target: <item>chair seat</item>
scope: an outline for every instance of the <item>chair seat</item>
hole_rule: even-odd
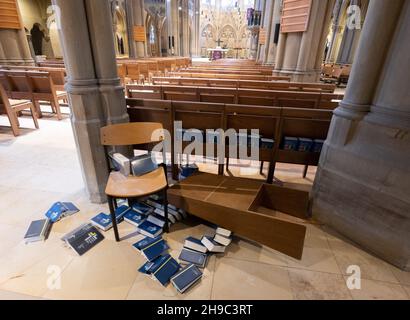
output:
[[[149,173],[139,177],[131,176],[127,177],[123,175],[119,172],[112,172],[109,177],[105,192],[109,196],[120,198],[125,198],[142,197],[148,195],[153,194],[162,190],[167,187],[167,181],[162,167],[161,167]]]
[[[58,98],[63,98],[67,96],[67,93],[63,91],[57,91],[56,93]]]

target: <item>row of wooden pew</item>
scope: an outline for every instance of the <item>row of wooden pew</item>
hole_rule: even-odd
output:
[[[295,91],[291,90],[287,91],[283,88],[279,90],[241,89],[233,88],[201,87],[153,85],[126,85],[126,96],[129,98],[166,100],[181,101],[202,102],[221,103],[262,106],[290,107],[320,109],[333,109],[338,106],[338,101],[342,99],[342,95],[332,93],[313,91],[314,92]]]
[[[197,78],[169,76],[170,77],[152,77],[152,85],[194,86],[209,87],[236,88],[271,90],[301,91],[310,92],[324,92],[333,93],[336,88],[335,84],[310,83],[300,82],[290,82],[290,78],[286,77],[277,77],[276,81],[241,80],[219,79],[215,79],[211,77],[207,78]]]
[[[337,83],[338,85],[343,84],[341,83],[347,84],[348,81],[350,76],[351,70],[351,65],[329,64],[323,64],[322,67],[321,76],[321,80],[325,82]]]
[[[174,121],[181,121],[184,129],[213,130],[221,129],[225,130],[232,129],[238,131],[242,129],[259,129],[260,134],[265,138],[273,139],[275,142],[272,149],[260,148],[259,153],[259,159],[263,162],[270,162],[267,183],[272,183],[274,176],[275,164],[279,162],[298,164],[308,166],[317,166],[319,159],[320,153],[283,150],[279,145],[285,136],[325,140],[328,132],[333,110],[325,110],[260,106],[231,104],[178,101],[169,101],[142,99],[127,99],[128,110],[131,121],[161,122],[174,138],[175,132]],[[174,177],[177,173],[177,166],[172,158]],[[224,173],[224,164],[219,165],[219,175]],[[172,138],[171,149],[173,155],[175,150],[175,142]],[[207,143],[203,143],[203,154],[205,154]],[[229,153],[224,154],[229,160]],[[184,142],[184,147],[188,144]]]

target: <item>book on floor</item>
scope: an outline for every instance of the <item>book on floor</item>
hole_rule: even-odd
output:
[[[154,213],[160,216],[165,218],[165,213],[163,209],[158,209],[157,207],[154,211]],[[176,221],[175,217],[171,214],[170,214],[168,210],[168,218],[169,222],[173,223],[172,224],[176,223]]]
[[[145,215],[138,212],[133,209],[124,214],[124,221],[125,221],[137,227],[146,220],[146,216]]]
[[[228,238],[229,237],[231,236],[232,232],[229,230],[219,227],[216,230],[216,234],[218,234]]]
[[[52,207],[46,212],[45,216],[53,223],[54,223],[62,219],[63,217],[71,215],[78,212],[79,210],[75,205],[69,202],[57,202],[52,205]]]
[[[141,250],[141,254],[149,261],[152,261],[164,253],[170,248],[164,239],[160,239]]]
[[[168,208],[168,214],[173,216],[174,217],[176,221],[180,221],[182,220],[182,216],[180,212],[179,212],[173,208],[172,209],[169,205]]]
[[[146,236],[153,238],[158,237],[161,233],[162,235],[162,228],[146,220],[141,224],[137,228],[140,233]]]
[[[157,280],[164,286],[168,283],[172,277],[173,276],[179,271],[181,267],[175,259],[174,259],[170,256],[156,271],[152,273],[152,277]]]
[[[193,237],[189,237],[187,238],[186,238],[184,243],[184,247],[190,249],[203,253],[206,253],[208,250],[206,246],[201,242],[202,241]]]
[[[44,241],[48,235],[49,229],[50,231],[51,221],[48,219],[42,219],[40,220],[32,221],[24,237],[24,239],[26,244],[28,243],[40,241]]]
[[[132,208],[128,206],[124,205],[118,207],[115,211],[116,218],[118,223],[122,221],[125,214],[133,210],[132,209]]]
[[[219,242],[214,241],[212,237],[204,236],[201,240],[202,244],[210,251],[208,252],[219,253],[224,253],[226,248],[225,246],[218,243]]]
[[[161,239],[161,237],[152,238],[150,237],[145,237],[145,238],[133,244],[133,246],[136,250],[140,251],[145,248]]]
[[[189,264],[194,264],[201,268],[204,268],[206,264],[208,256],[206,254],[202,253],[192,250],[184,248],[183,248],[180,255],[178,259],[182,262],[180,263]]]
[[[66,239],[67,244],[79,255],[81,256],[103,240],[104,236],[100,233],[96,227],[90,223],[84,225],[75,232],[68,237]]]
[[[152,214],[148,216],[147,221],[148,221],[162,228],[164,227],[166,222],[164,218],[160,216],[155,214]]]
[[[144,215],[147,215],[153,212],[154,208],[145,204],[146,203],[139,202],[132,204],[132,209],[137,212]]]
[[[138,269],[139,272],[144,274],[146,275],[150,275],[154,272],[166,261],[171,257],[169,254],[165,254],[158,257],[152,261],[148,261],[142,266]]]
[[[106,231],[112,228],[112,220],[110,215],[105,213],[100,213],[91,219],[91,224],[104,231]]]
[[[231,243],[232,239],[230,238],[228,238],[219,234],[216,234],[214,238],[214,242],[215,240],[216,242],[225,246],[227,246]]]
[[[193,264],[190,264],[171,278],[171,282],[178,292],[183,293],[193,286],[196,283],[201,279],[203,274],[202,273],[198,268],[198,267]]]

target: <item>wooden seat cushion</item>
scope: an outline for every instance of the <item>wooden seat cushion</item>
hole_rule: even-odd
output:
[[[139,177],[131,176],[127,177],[118,172],[112,172],[109,177],[105,192],[107,195],[118,198],[127,198],[140,197],[156,193],[164,189],[167,185],[167,183],[163,168],[161,167],[149,173]]]

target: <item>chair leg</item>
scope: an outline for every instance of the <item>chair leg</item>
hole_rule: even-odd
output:
[[[33,119],[34,124],[36,129],[39,129],[39,126],[37,116],[35,109],[35,108],[32,103],[30,106],[31,115]]]
[[[303,174],[303,178],[306,178],[308,170],[308,167],[310,166],[306,165],[305,165]]]
[[[118,229],[115,212],[114,205],[114,198],[110,196],[107,196],[108,202],[109,205],[112,222],[115,238],[115,239],[118,243],[120,241]]]
[[[229,171],[229,159],[231,158],[227,157],[226,160],[226,171]]]
[[[18,136],[20,135],[19,122],[18,122],[16,113],[12,112],[11,111],[9,118],[10,123],[12,130],[14,136]]]
[[[52,106],[53,105],[57,115],[58,120],[62,120],[62,118],[60,106],[58,99],[58,97],[56,100],[52,102]]]
[[[169,228],[168,211],[168,205],[167,192],[167,188],[165,188],[163,192],[163,202],[164,210],[165,220],[164,231],[167,233],[169,233]]]
[[[261,161],[260,166],[260,175],[263,175],[264,163],[264,161]]]
[[[42,118],[42,114],[41,110],[40,103],[37,99],[36,101],[35,99],[34,104],[37,116],[37,118]]]

